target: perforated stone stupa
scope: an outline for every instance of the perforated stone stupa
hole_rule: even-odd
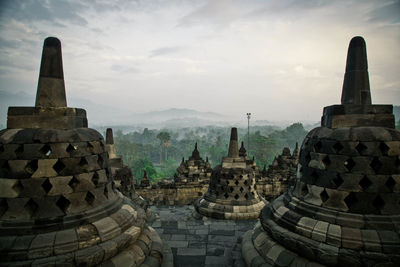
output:
[[[207,157],[206,162],[200,157],[200,153],[198,150],[197,143],[196,141],[195,147],[189,159],[185,161],[184,157],[174,176],[174,180],[176,184],[183,183],[208,183],[210,179],[212,170]]]
[[[248,266],[300,266],[320,265],[335,266],[400,266],[400,132],[394,128],[394,117],[392,113],[392,105],[371,105],[371,99],[367,67],[366,46],[363,37],[354,37],[349,44],[345,78],[343,86],[341,104],[325,107],[321,121],[321,126],[309,132],[302,144],[295,187],[265,207],[260,214],[260,224],[252,231],[247,232],[243,237],[242,252]]]
[[[107,152],[103,137],[95,130],[87,128],[86,110],[66,107],[60,40],[49,36],[44,43],[35,107],[9,107],[7,129],[0,131],[0,266],[72,265],[87,266],[103,265],[112,266],[160,266],[163,259],[163,245],[157,233],[145,224],[145,211],[114,190],[109,170]]]
[[[256,187],[255,174],[252,163],[245,155],[239,156],[237,129],[232,127],[230,140],[228,157],[224,157],[221,165],[216,166],[213,170],[210,181],[209,187],[204,196],[195,202],[195,207],[196,211],[203,215],[219,219],[250,219],[257,218],[260,211],[265,204],[265,200],[257,194]]]

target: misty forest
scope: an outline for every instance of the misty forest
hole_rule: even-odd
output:
[[[222,157],[227,156],[229,139],[230,127],[206,126],[205,127],[175,128],[156,130],[150,130],[146,128],[142,131],[136,131],[124,134],[121,130],[114,131],[114,140],[117,153],[123,157],[124,163],[130,167],[135,178],[139,181],[143,176],[145,170],[148,176],[153,183],[165,178],[172,178],[183,157],[187,160],[194,148],[195,143],[197,142],[200,155],[204,160],[208,159],[212,167],[220,164]],[[250,128],[250,149],[248,149],[248,139],[247,128],[238,128],[239,142],[243,141],[249,157],[254,157],[260,169],[271,163],[275,156],[281,153],[284,147],[289,147],[292,152],[297,141],[300,145],[307,132],[301,123],[295,123],[283,129],[273,126],[255,126]]]

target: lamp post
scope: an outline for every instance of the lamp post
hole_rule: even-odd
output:
[[[247,113],[246,116],[247,114],[248,124],[248,148],[247,152],[248,150],[248,155],[250,155],[250,141],[249,128],[249,124],[251,116],[251,113]]]

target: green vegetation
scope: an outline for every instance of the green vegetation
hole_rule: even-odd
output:
[[[137,131],[124,134],[119,130],[115,134],[115,146],[117,154],[123,157],[124,164],[128,165],[132,170],[134,177],[139,180],[143,177],[144,169],[153,183],[164,178],[172,178],[183,157],[187,160],[193,151],[195,142],[197,142],[201,157],[205,160],[208,157],[212,167],[220,164],[222,157],[227,155],[230,133],[230,127],[223,127],[209,126],[206,127],[153,130],[145,128],[142,133]],[[289,147],[293,150],[297,141],[300,145],[307,132],[301,123],[295,123],[283,130],[270,126],[255,126],[250,128],[250,151],[248,151],[249,156],[254,157],[259,167],[262,168],[264,164],[269,165],[276,155],[280,154],[284,147]],[[238,128],[239,142],[243,141],[247,150],[247,128]]]

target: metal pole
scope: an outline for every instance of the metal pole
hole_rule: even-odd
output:
[[[249,125],[251,114],[252,113],[247,113],[246,116],[247,114],[248,124],[248,150],[247,148],[248,153],[246,154],[250,155],[250,138],[249,129]]]

